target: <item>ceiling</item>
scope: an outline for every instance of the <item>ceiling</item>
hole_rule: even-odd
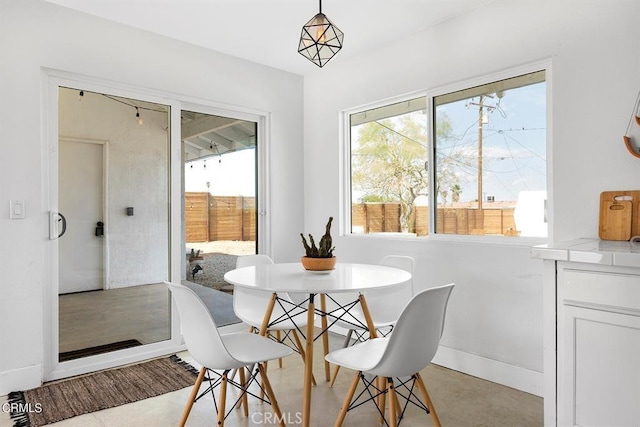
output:
[[[256,130],[257,124],[253,122],[224,117],[209,115],[201,113],[181,110],[181,124],[182,140],[184,144],[185,156],[184,161],[189,162],[195,160],[212,157],[220,157],[226,153],[234,152],[246,149],[255,148],[256,142]]]
[[[219,159],[225,154],[255,148],[256,142],[257,123],[243,120],[207,114],[185,110],[181,110],[181,137],[184,149],[184,161],[188,162],[215,157]],[[158,123],[168,130],[164,125],[169,119],[169,106],[135,99],[84,90],[80,90],[61,86],[60,93],[67,99],[74,98],[82,102],[85,107],[91,108],[96,98],[113,100],[112,107],[130,108],[132,118],[136,117],[140,126],[145,126],[145,120],[151,112],[164,114],[166,122],[158,119]]]
[[[301,75],[316,72],[320,69],[297,52],[297,47],[303,25],[318,12],[319,4],[316,0],[76,0],[45,0],[63,6],[213,50]],[[466,13],[494,0],[324,0],[322,10],[332,22],[344,32],[344,47],[331,61],[337,62],[380,45],[400,39],[424,29]]]

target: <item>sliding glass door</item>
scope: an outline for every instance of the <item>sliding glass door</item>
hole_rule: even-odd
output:
[[[258,123],[251,120],[187,110],[181,110],[181,135],[183,147],[185,199],[185,247],[187,258],[186,280],[202,286],[231,293],[233,288],[224,282],[223,274],[234,268],[237,256],[257,253],[257,170],[258,148],[257,139]]]
[[[63,362],[168,340],[171,336],[170,323],[170,295],[163,282],[170,279],[170,106],[78,88],[58,87],[57,209],[51,212],[51,238],[58,247],[58,361]]]

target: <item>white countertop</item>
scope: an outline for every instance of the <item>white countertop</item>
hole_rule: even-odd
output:
[[[561,261],[568,261],[615,266],[633,267],[640,268],[640,243],[627,241],[611,241],[596,239],[587,239],[585,238],[551,244],[540,245],[532,247],[531,254],[533,258]]]

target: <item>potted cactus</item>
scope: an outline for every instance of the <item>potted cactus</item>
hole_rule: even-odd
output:
[[[306,270],[315,271],[321,271],[332,270],[335,268],[336,258],[333,254],[334,248],[332,241],[332,237],[330,233],[333,217],[330,217],[325,228],[325,233],[321,238],[317,247],[313,236],[309,233],[309,243],[302,232],[300,234],[306,255],[301,258],[301,262]]]

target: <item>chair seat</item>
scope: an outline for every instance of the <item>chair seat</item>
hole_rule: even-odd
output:
[[[329,362],[333,364],[342,366],[353,370],[366,372],[375,367],[380,361],[389,342],[389,338],[377,338],[360,343],[353,346],[340,349],[330,353],[324,358]]]
[[[223,343],[229,354],[235,359],[239,361],[237,368],[244,366],[269,360],[278,359],[292,354],[293,350],[288,347],[261,336],[259,335],[241,332],[220,335]]]
[[[408,405],[412,404],[426,411],[431,416],[434,427],[441,427],[439,419],[420,373],[432,360],[438,348],[443,329],[447,305],[454,283],[443,286],[430,288],[416,294],[404,308],[398,319],[391,335],[384,338],[373,338],[361,343],[332,352],[325,357],[328,362],[354,370],[355,374],[335,423],[335,427],[341,427],[348,410],[359,407],[364,402],[359,401],[361,396],[368,394],[369,398],[364,401],[375,401],[376,407],[380,415],[380,422],[392,427],[396,427],[403,418]],[[359,382],[364,383],[367,393],[362,392],[353,400]],[[389,421],[385,420],[386,397],[389,401]],[[395,382],[397,378],[407,378],[397,383],[404,392],[397,392]],[[368,376],[377,377],[375,386]],[[406,399],[403,406],[398,396]],[[421,402],[416,392],[422,396]]]

